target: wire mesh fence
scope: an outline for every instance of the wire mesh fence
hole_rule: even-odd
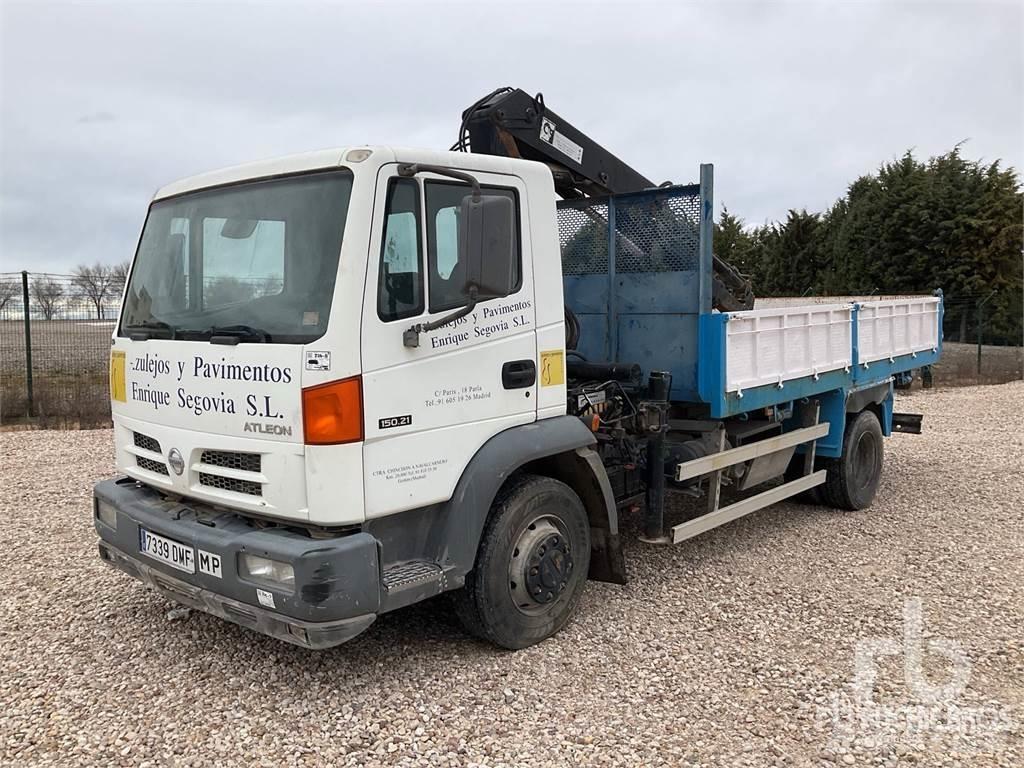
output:
[[[102,425],[110,420],[107,372],[111,336],[117,316],[122,285],[116,278],[103,281],[77,276],[25,272],[21,273],[0,273],[0,425],[24,422],[44,426],[66,427]]]

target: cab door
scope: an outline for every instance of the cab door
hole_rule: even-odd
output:
[[[462,198],[470,192],[470,186],[427,173],[411,178],[397,177],[397,164],[382,167],[378,180],[364,300],[361,347],[363,373],[365,505],[367,519],[448,500],[469,460],[488,439],[507,428],[536,420],[537,380],[534,287],[525,186],[517,177],[474,172],[486,194],[509,195],[517,212],[518,286],[509,295],[478,303],[471,313],[436,330],[420,332],[418,348],[403,344],[403,335],[410,327],[442,318],[465,304],[461,291],[465,281],[465,264],[458,263],[458,213]]]

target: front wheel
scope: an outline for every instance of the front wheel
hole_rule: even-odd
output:
[[[847,424],[841,457],[828,462],[826,481],[820,488],[824,502],[829,506],[853,511],[864,509],[871,505],[880,482],[883,462],[883,436],[878,418],[872,411],[866,410],[861,412]]]
[[[565,483],[546,477],[523,475],[502,489],[491,508],[482,536],[474,569],[467,577],[465,587],[454,595],[456,613],[468,631],[505,648],[520,649],[537,643],[557,633],[570,618],[582,594],[589,566],[590,550],[590,532],[587,514],[578,496]]]

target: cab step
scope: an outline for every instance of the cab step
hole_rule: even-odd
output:
[[[380,610],[384,612],[403,607],[442,593],[460,584],[450,584],[447,570],[435,562],[415,560],[392,564],[385,567],[382,574],[382,583]]]
[[[383,572],[382,584],[386,592],[391,592],[421,582],[430,582],[443,577],[443,570],[436,562],[422,561],[409,561],[388,566]]]

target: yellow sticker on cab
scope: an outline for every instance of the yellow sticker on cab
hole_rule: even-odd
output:
[[[125,351],[112,350],[110,361],[110,386],[111,400],[119,402],[126,402]]]
[[[561,348],[554,350],[541,351],[541,366],[540,379],[542,387],[562,385],[565,381],[564,364],[564,352]]]

